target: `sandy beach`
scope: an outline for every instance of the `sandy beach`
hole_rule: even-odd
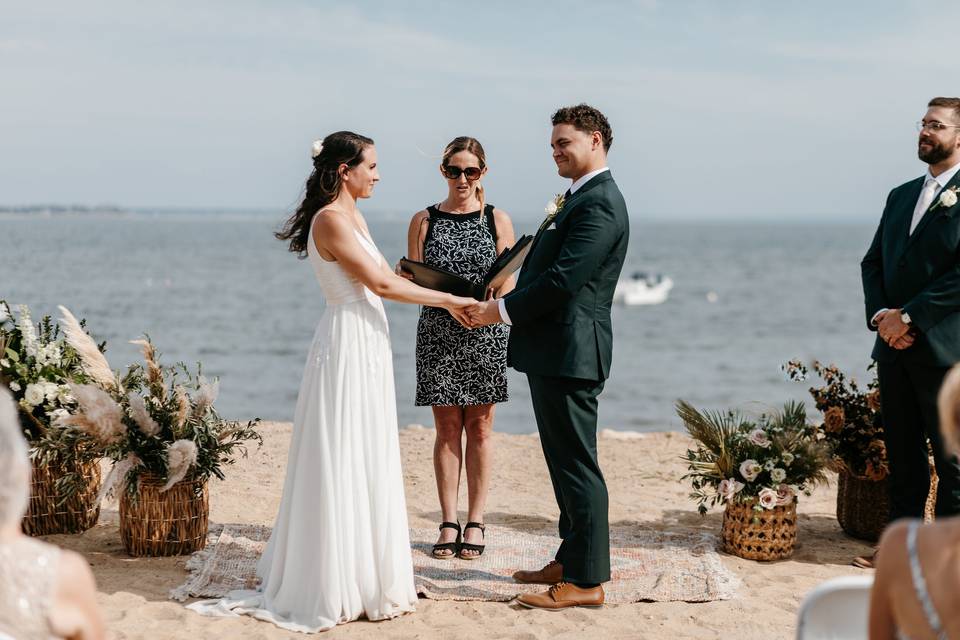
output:
[[[792,559],[774,563],[758,563],[722,554],[722,563],[743,582],[734,600],[694,604],[675,602],[610,605],[601,610],[531,611],[503,603],[420,600],[416,613],[386,622],[355,621],[327,632],[329,638],[579,638],[583,637],[636,638],[778,638],[793,638],[796,612],[803,595],[824,579],[859,572],[850,565],[851,558],[870,549],[865,543],[844,536],[835,518],[835,484],[819,488],[799,503],[799,545]],[[50,536],[47,540],[82,553],[91,564],[98,583],[99,600],[115,638],[222,638],[271,639],[304,637],[249,618],[227,619],[205,618],[168,599],[168,591],[186,580],[186,558],[133,558],[126,556],[119,538],[116,509],[105,508],[97,526],[80,536]],[[610,525],[674,531],[704,530],[720,534],[721,513],[718,509],[701,518],[688,496],[689,484],[680,480],[685,468],[680,458],[690,440],[678,433],[631,434],[603,431],[599,452],[610,492]],[[529,531],[554,532],[557,512],[537,437],[496,434],[495,472],[488,503],[487,522]],[[227,469],[228,480],[211,484],[211,522],[272,524],[281,492],[291,424],[269,422],[263,426],[264,446]],[[401,431],[407,504],[411,527],[435,527],[439,517],[431,460],[433,430],[414,426]],[[497,539],[490,538],[487,553],[497,553]]]

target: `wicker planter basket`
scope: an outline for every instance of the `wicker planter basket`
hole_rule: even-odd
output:
[[[69,463],[34,464],[31,480],[31,492],[27,511],[22,521],[22,528],[25,533],[32,536],[56,534],[74,534],[83,532],[95,525],[99,517],[100,508],[97,499],[101,484],[101,470],[98,462],[84,463],[69,462]],[[56,487],[56,481],[64,475],[78,471],[84,482],[80,489],[66,501]]]
[[[796,539],[797,531],[796,502],[769,510],[757,511],[753,509],[756,499],[744,502],[728,502],[724,512],[722,530],[722,545],[723,551],[746,559],[768,561],[786,558],[792,555]]]
[[[889,521],[889,507],[888,484],[886,479],[877,481],[855,475],[841,469],[838,474],[838,484],[836,513],[838,522],[845,533],[855,538],[875,543]],[[930,488],[925,505],[924,520],[930,523],[934,518],[938,477],[931,457],[929,465],[931,479]]]
[[[139,492],[134,498],[124,490],[120,499],[120,533],[125,548],[131,556],[165,556],[190,554],[203,548],[207,541],[209,506],[208,484],[206,480],[184,479],[165,492],[159,492],[165,483],[161,477],[146,473],[140,475]]]

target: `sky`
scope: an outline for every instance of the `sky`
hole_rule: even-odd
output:
[[[335,130],[350,129],[376,139],[382,181],[364,210],[405,216],[444,197],[446,186],[437,169],[442,149],[456,135],[474,135],[485,145],[489,167],[485,183],[487,200],[521,218],[539,217],[548,198],[567,187],[549,156],[550,114],[559,106],[587,101],[607,114],[615,134],[608,162],[634,216],[663,220],[877,220],[889,189],[925,171],[916,157],[916,123],[933,95],[956,95],[954,25],[960,24],[960,7],[946,2],[797,3],[676,0],[510,2],[386,1],[314,2],[289,0],[28,2],[0,0],[0,206],[45,203],[135,207],[291,209],[301,197],[313,140]]]

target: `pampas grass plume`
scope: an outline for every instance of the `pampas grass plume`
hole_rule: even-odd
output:
[[[122,422],[123,410],[103,389],[91,384],[81,385],[69,383],[71,393],[78,402],[82,416],[75,416],[73,420],[74,425],[84,430],[103,444],[112,444],[117,442],[125,436],[125,427]]]
[[[149,437],[157,436],[161,429],[160,425],[155,421],[149,413],[144,399],[136,392],[130,391],[127,396],[133,419],[142,433]]]
[[[167,448],[167,483],[161,488],[161,492],[165,492],[185,477],[191,468],[196,464],[197,458],[197,449],[196,445],[193,441],[181,439],[174,442]]]
[[[86,333],[74,315],[63,305],[57,307],[62,314],[61,323],[67,343],[76,351],[81,360],[83,369],[102,389],[113,390],[117,386],[114,374],[104,356],[100,351],[93,339]]]

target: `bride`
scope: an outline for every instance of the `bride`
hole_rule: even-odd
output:
[[[302,204],[277,235],[299,256],[308,256],[327,303],[310,348],[297,403],[282,499],[271,537],[257,566],[260,585],[256,591],[233,591],[225,599],[196,602],[189,607],[206,615],[249,615],[294,631],[315,632],[365,616],[370,620],[388,619],[414,610],[416,599],[400,460],[392,358],[388,326],[381,298],[443,308],[463,320],[462,308],[475,301],[419,287],[394,273],[375,245],[356,201],[370,196],[379,177],[373,140],[351,132],[336,132],[313,144],[313,166]]]

